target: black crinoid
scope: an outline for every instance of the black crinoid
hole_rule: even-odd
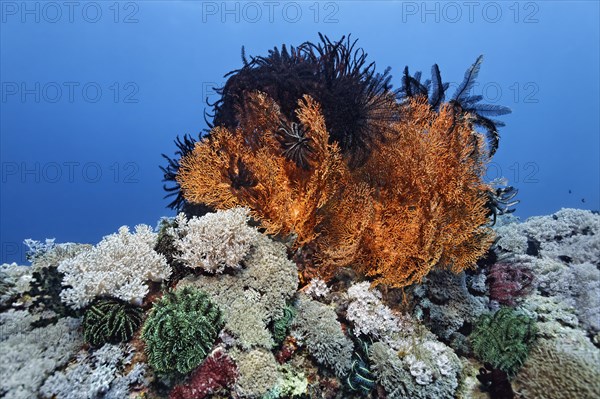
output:
[[[252,57],[248,59],[242,50],[243,67],[224,76],[229,77],[223,87],[216,90],[222,97],[214,103],[211,126],[238,127],[238,113],[244,111],[245,92],[258,91],[266,93],[279,105],[283,117],[292,122],[297,122],[294,111],[300,98],[307,93],[320,103],[331,139],[337,141],[352,166],[358,166],[363,163],[374,148],[384,140],[387,124],[398,117],[395,105],[395,94],[390,83],[389,68],[380,74],[376,72],[375,64],[367,62],[367,55],[362,48],[356,48],[357,41],[344,36],[338,41],[333,41],[319,33],[320,43],[306,42],[297,47],[283,47],[270,50],[267,56]],[[305,165],[303,158],[309,153],[301,131],[288,125],[282,135],[282,151],[298,164]]]
[[[490,118],[497,116],[504,115],[511,112],[510,108],[499,105],[479,103],[483,99],[483,95],[473,95],[471,92],[479,73],[483,58],[481,54],[465,73],[463,80],[449,101],[453,106],[455,112],[458,117],[470,116],[470,120],[475,126],[483,128],[487,138],[490,157],[494,155],[498,147],[499,141],[498,127],[505,126],[503,122]],[[422,83],[420,71],[411,76],[408,71],[408,67],[405,67],[402,82],[402,86],[398,93],[399,100],[404,101],[413,96],[426,96],[433,109],[438,110],[440,105],[444,102],[446,91],[450,84],[442,82],[438,65],[434,64],[432,68],[432,77]]]
[[[495,179],[489,183],[490,189],[486,194],[488,199],[486,205],[488,209],[488,215],[492,220],[491,225],[495,225],[498,215],[510,214],[515,211],[514,205],[518,204],[521,200],[514,200],[519,190],[512,186],[507,185],[506,179],[500,178],[499,179]]]
[[[164,198],[176,197],[166,206],[176,211],[185,213],[188,217],[195,216],[202,216],[210,211],[209,207],[199,204],[190,204],[185,199],[176,180],[179,169],[179,160],[188,154],[194,149],[196,142],[200,139],[201,135],[199,135],[198,140],[194,139],[191,135],[185,134],[182,140],[178,135],[175,141],[177,149],[173,158],[163,153],[162,156],[167,162],[167,166],[159,166],[163,173],[163,188],[167,194]],[[166,184],[172,184],[170,187]]]
[[[308,170],[310,166],[312,156],[314,152],[314,148],[311,144],[312,140],[301,126],[301,125],[295,122],[291,122],[289,125],[284,122],[282,122],[279,132],[278,139],[282,147],[282,154],[288,159],[294,162],[299,167]]]

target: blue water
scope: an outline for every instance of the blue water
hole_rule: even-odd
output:
[[[336,39],[350,32],[382,70],[391,65],[395,88],[399,86],[401,72],[405,65],[428,74],[433,63],[439,63],[443,80],[457,83],[479,54],[486,55],[475,94],[483,94],[487,102],[510,106],[514,113],[502,118],[508,125],[500,130],[501,144],[488,173],[490,178],[504,176],[520,190],[516,215],[523,217],[551,213],[563,207],[600,209],[599,36],[599,3],[594,1],[496,2],[382,2],[365,1],[321,2],[234,2],[168,1],[28,2],[0,1],[0,71],[1,193],[0,262],[25,262],[22,239],[55,237],[57,242],[96,242],[123,224],[154,223],[160,216],[174,213],[165,207],[161,179],[162,152],[173,154],[175,135],[198,132],[206,127],[203,117],[206,98],[217,99],[210,87],[224,83],[223,74],[241,66],[240,49],[245,44],[247,55],[264,55],[272,46],[318,40],[317,31]]]

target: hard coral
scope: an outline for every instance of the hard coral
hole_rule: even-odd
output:
[[[78,309],[86,306],[98,296],[110,296],[135,303],[140,303],[149,291],[148,280],[159,281],[168,278],[172,271],[163,256],[154,251],[156,236],[151,227],[146,225],[137,225],[134,234],[130,232],[127,226],[121,227],[118,232],[104,237],[100,243],[90,249],[79,253],[74,257],[62,261],[58,267],[58,271],[65,274],[62,283],[64,288],[61,294],[62,300],[74,308]]]
[[[169,395],[169,399],[202,399],[217,392],[222,389],[232,386],[236,379],[238,372],[237,367],[233,361],[222,348],[216,348],[206,359],[190,376],[186,383],[176,386]]]

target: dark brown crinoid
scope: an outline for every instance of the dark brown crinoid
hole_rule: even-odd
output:
[[[338,41],[332,41],[320,33],[318,43],[306,42],[297,47],[283,47],[270,50],[267,56],[252,57],[248,60],[243,53],[243,67],[226,75],[228,79],[224,86],[216,91],[222,96],[214,105],[211,126],[237,127],[239,110],[244,111],[244,93],[251,91],[264,92],[278,104],[284,117],[294,121],[297,102],[306,93],[320,103],[331,140],[337,142],[352,166],[360,166],[383,139],[389,122],[398,118],[395,105],[396,92],[391,89],[389,69],[377,74],[374,62],[368,62],[366,53],[356,46],[357,41],[344,36]],[[293,145],[293,152],[300,147]]]
[[[309,169],[311,160],[314,150],[311,144],[312,140],[298,123],[293,122],[287,126],[284,122],[279,130],[278,138],[282,148],[282,154],[288,159],[294,162],[297,166],[307,170]]]

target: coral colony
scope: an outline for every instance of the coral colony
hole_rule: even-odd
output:
[[[432,67],[430,80],[403,69],[400,89],[392,90],[390,68],[380,72],[350,37],[335,41],[320,35],[318,42],[272,49],[266,56],[249,57],[242,51],[243,67],[229,73],[210,114],[205,115],[211,129],[196,139],[188,135],[176,140],[178,150],[163,168],[165,187],[178,216],[161,220],[155,229],[147,225],[124,226],[95,245],[28,241],[30,266],[7,264],[0,266],[0,398],[172,398],[399,398],[422,399],[467,398],[599,398],[600,390],[600,215],[572,208],[522,222],[512,215],[516,189],[484,179],[486,166],[499,145],[501,122],[491,118],[511,112],[506,107],[481,103],[482,97],[470,93],[483,60],[478,56],[451,97],[437,65]]]

